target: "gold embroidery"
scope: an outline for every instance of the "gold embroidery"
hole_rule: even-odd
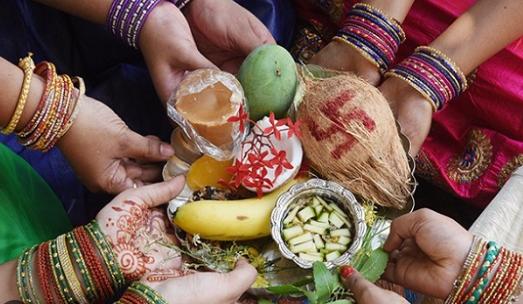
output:
[[[523,166],[523,154],[520,154],[509,161],[504,165],[499,174],[498,179],[498,186],[501,188],[506,182],[510,177],[513,172],[520,167]]]
[[[419,177],[430,182],[436,186],[443,189],[449,189],[442,180],[441,176],[428,156],[422,149],[418,154],[416,158],[416,169],[415,174]]]
[[[490,139],[481,130],[475,129],[469,133],[467,144],[463,153],[460,155],[454,157],[450,160],[447,168],[448,172],[448,177],[452,180],[460,184],[465,183],[469,183],[479,178],[485,171],[491,163],[492,153],[492,145]]]

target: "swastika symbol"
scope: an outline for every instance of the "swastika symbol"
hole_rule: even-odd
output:
[[[330,153],[334,159],[340,159],[343,155],[345,153],[351,150],[356,143],[356,139],[349,133],[345,130],[344,126],[354,120],[360,121],[365,128],[371,133],[376,127],[375,121],[369,117],[367,113],[358,107],[353,108],[350,112],[344,114],[340,113],[340,109],[348,102],[352,101],[353,95],[350,91],[344,91],[338,96],[326,102],[319,110],[328,117],[332,122],[329,126],[323,129],[318,125],[316,121],[309,116],[307,117],[306,122],[311,135],[319,142],[328,140],[336,134],[339,134],[345,138],[345,141],[336,146]]]

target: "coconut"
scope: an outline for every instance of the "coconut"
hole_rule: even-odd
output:
[[[309,75],[304,75],[305,90],[302,102],[298,107],[297,116],[301,120],[302,142],[305,153],[313,168],[324,177],[339,182],[353,192],[380,205],[388,207],[403,208],[410,193],[411,182],[409,165],[407,155],[402,145],[392,112],[385,98],[376,88],[354,75],[346,73],[327,78],[314,78]]]

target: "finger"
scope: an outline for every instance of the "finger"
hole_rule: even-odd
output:
[[[167,160],[174,155],[174,150],[171,145],[167,144],[155,139],[145,137],[136,133],[130,130],[127,139],[126,147],[128,150],[128,156],[137,160],[150,161],[150,162]]]
[[[133,195],[139,198],[150,208],[156,207],[163,204],[168,202],[179,194],[183,188],[185,181],[183,176],[178,176],[168,181],[149,185],[134,190]]]
[[[118,194],[124,191],[133,187],[133,180],[127,176],[127,172],[121,161],[114,161],[109,167],[106,172],[107,172],[107,177],[104,182],[101,186],[102,189],[107,192],[113,194]]]
[[[248,11],[236,3],[239,9],[245,11],[246,21],[247,22],[246,26],[237,27],[233,29],[239,33],[234,37],[238,37],[234,42],[239,50],[245,55],[250,54],[253,50],[259,46],[266,44],[274,44],[275,42],[274,38],[267,28],[258,18]]]
[[[255,280],[257,276],[257,272],[255,268],[251,265],[244,259],[240,259],[237,263],[235,269],[227,274],[226,275],[226,280],[234,290],[239,297],[242,294],[251,287]]]
[[[384,250],[390,252],[400,247],[404,240],[409,239],[415,239],[416,235],[421,223],[426,219],[427,213],[431,213],[426,209],[420,209],[408,214],[399,217],[392,222],[389,236],[386,241],[384,245]]]
[[[342,283],[347,289],[352,291],[357,303],[371,303],[368,298],[373,294],[380,291],[380,288],[368,281],[359,273],[350,266],[343,266],[340,271],[342,278]],[[349,271],[347,267],[350,267],[351,271]]]
[[[156,182],[161,179],[161,169],[159,166],[151,165],[139,165],[135,163],[131,162],[126,162],[125,166],[127,173],[128,177],[134,180],[139,180],[145,183]]]

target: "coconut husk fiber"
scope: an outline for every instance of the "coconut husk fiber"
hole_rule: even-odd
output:
[[[410,170],[407,155],[402,145],[391,109],[383,95],[373,86],[354,75],[346,73],[327,78],[315,78],[310,75],[304,75],[305,93],[296,115],[302,121],[301,130],[303,134],[302,142],[306,155],[314,169],[325,178],[339,182],[353,192],[382,206],[402,209],[405,205],[411,189]]]

